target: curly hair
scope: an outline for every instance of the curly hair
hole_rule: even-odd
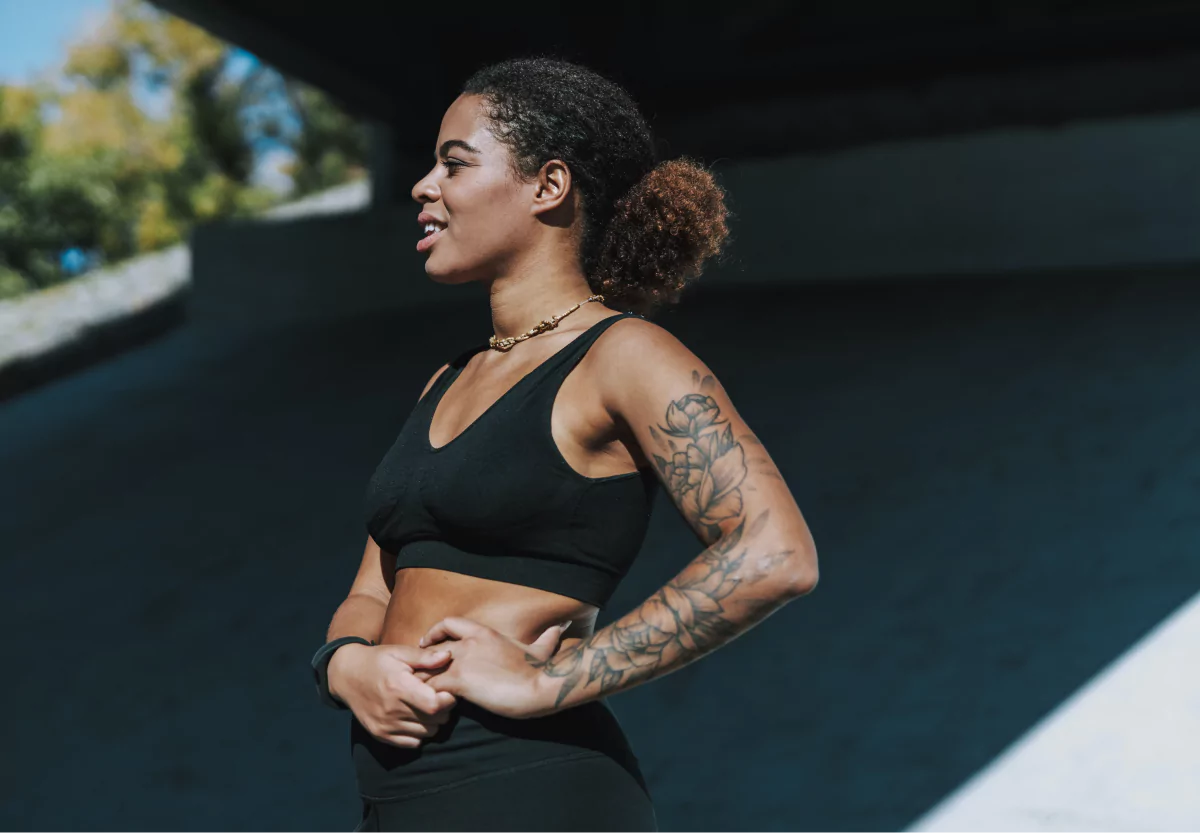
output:
[[[706,260],[719,254],[728,237],[726,195],[706,167],[687,157],[656,163],[651,131],[631,96],[616,83],[585,67],[544,56],[506,60],[478,70],[464,84],[460,93],[481,96],[488,128],[510,151],[515,176],[526,179],[534,177],[548,160],[560,159],[567,165],[579,194],[582,217],[580,264],[593,292],[602,293],[608,305],[648,316],[665,303],[676,303],[685,287],[701,273]]]

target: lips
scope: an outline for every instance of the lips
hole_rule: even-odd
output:
[[[423,252],[429,249],[442,235],[446,231],[443,229],[430,234],[428,234],[418,241],[416,245],[416,252]]]
[[[418,252],[422,252],[431,247],[446,229],[448,225],[445,221],[428,212],[421,212],[416,220],[422,227],[426,235],[418,242],[416,247]],[[430,227],[439,227],[439,230],[430,233]]]

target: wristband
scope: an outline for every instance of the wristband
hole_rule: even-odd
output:
[[[320,647],[314,655],[311,663],[313,670],[319,699],[321,703],[334,709],[347,710],[347,706],[330,694],[328,684],[327,671],[329,662],[334,652],[345,644],[358,643],[374,646],[375,642],[356,636],[347,636],[335,639]]]

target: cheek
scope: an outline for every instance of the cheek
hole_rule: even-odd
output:
[[[478,170],[469,172],[473,175],[471,180],[443,183],[442,192],[450,223],[443,250],[455,260],[454,269],[470,267],[502,258],[521,246],[523,232],[519,205],[521,194],[510,182],[501,177],[484,178]]]
[[[473,205],[468,209],[451,215],[450,240],[455,251],[473,259],[488,259],[501,255],[510,250],[519,242],[520,232],[513,222],[512,206],[500,202],[488,201]]]

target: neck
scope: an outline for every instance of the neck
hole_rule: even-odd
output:
[[[594,294],[577,265],[543,260],[528,264],[492,281],[489,290],[492,324],[495,335],[500,339],[518,336],[555,315],[560,315]],[[603,302],[591,302],[580,307],[571,317],[582,314],[586,307],[597,306]]]

